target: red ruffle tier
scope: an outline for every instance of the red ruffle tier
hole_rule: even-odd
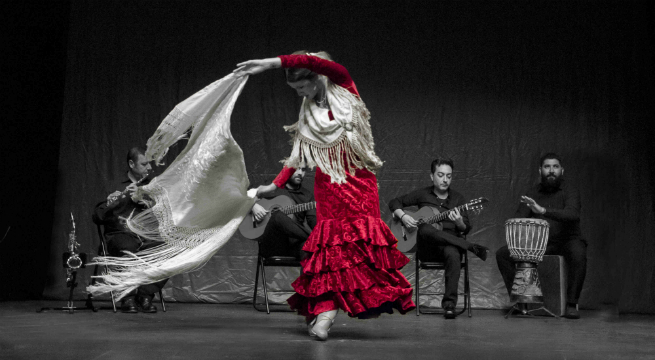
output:
[[[366,216],[361,218],[331,219],[318,222],[303,249],[314,254],[303,262],[303,274],[292,284],[296,292],[288,301],[292,309],[297,310],[299,314],[309,317],[315,316],[323,312],[340,308],[347,312],[351,317],[369,318],[377,316],[382,313],[392,313],[394,308],[403,314],[415,307],[412,298],[412,287],[399,270],[409,262],[408,258],[395,248],[396,240],[386,225],[379,217]]]

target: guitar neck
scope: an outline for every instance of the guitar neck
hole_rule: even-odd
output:
[[[461,210],[465,208],[469,204],[463,204],[465,205],[461,205],[454,208],[438,214],[427,219],[426,220],[425,222],[429,224],[437,223],[442,221],[446,219],[449,213],[457,209]]]
[[[313,209],[316,207],[316,202],[309,202],[307,203],[293,205],[281,208],[280,211],[287,215],[296,213]]]

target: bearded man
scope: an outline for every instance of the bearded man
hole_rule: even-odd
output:
[[[552,153],[548,153],[541,157],[539,171],[541,182],[530,189],[521,197],[519,206],[513,218],[535,218],[545,220],[550,224],[548,242],[545,255],[560,255],[564,257],[568,267],[567,282],[567,303],[564,317],[577,320],[580,316],[577,306],[586,274],[586,257],[587,242],[582,238],[580,226],[580,200],[578,190],[565,183],[563,178],[564,172],[559,155]],[[507,246],[503,246],[496,253],[497,264],[509,293],[511,292],[515,271],[515,266]]]

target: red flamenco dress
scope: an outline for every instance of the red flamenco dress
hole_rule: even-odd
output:
[[[397,240],[380,217],[379,195],[376,176],[365,167],[357,168],[352,175],[348,169],[355,168],[342,151],[345,163],[345,178],[337,183],[320,167],[316,167],[314,191],[317,213],[317,224],[302,249],[312,254],[302,262],[302,275],[292,283],[296,293],[288,299],[290,307],[310,319],[326,311],[342,309],[351,317],[372,318],[384,313],[393,313],[393,308],[403,314],[414,308],[411,285],[399,270],[408,263],[409,259],[396,249]],[[355,85],[344,67],[331,61],[312,56],[291,55],[281,57],[283,67],[303,67],[325,76],[335,85],[345,89],[359,98]],[[281,188],[295,171],[292,167],[286,166],[273,182]]]

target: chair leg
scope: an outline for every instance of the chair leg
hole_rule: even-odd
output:
[[[162,308],[163,312],[166,312],[166,309],[164,300],[161,288],[159,291],[159,295]]]
[[[267,314],[271,314],[270,313],[268,298],[267,283],[265,272],[265,267],[262,259],[262,264],[261,268],[263,284],[264,296],[265,300],[266,310]]]
[[[255,275],[256,275],[254,288],[253,299],[253,307],[258,311],[260,311],[257,307],[256,303],[257,299],[257,294],[259,282],[259,278],[260,266],[261,265],[259,256],[258,255],[257,262],[256,271]]]
[[[469,271],[469,267],[468,258],[466,258],[465,271],[465,306],[467,307],[468,313],[468,318],[472,317],[471,303],[470,284]]]
[[[419,278],[419,274],[420,268],[418,256],[415,255],[415,267],[416,265],[415,272],[415,298],[416,312],[416,316],[420,316],[420,310],[419,293],[420,285]]]

